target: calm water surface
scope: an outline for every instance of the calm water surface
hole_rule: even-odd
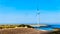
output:
[[[51,27],[47,27],[46,26],[44,27],[40,27],[34,29],[41,30],[45,30],[52,31],[54,27],[55,28],[60,28],[60,25],[51,25]]]

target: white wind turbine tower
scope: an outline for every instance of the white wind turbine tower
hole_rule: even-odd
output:
[[[37,25],[40,25],[40,12],[38,8],[37,9]]]
[[[37,24],[39,27],[40,23],[40,16],[39,5],[39,1],[37,1]]]

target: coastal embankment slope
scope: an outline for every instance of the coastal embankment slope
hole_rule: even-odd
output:
[[[36,29],[30,28],[12,28],[10,29],[0,29],[0,34],[48,34],[48,32],[46,31],[34,30]]]

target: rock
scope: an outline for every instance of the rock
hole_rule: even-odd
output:
[[[11,29],[0,29],[0,34],[47,34],[49,32],[46,31],[42,31],[36,30],[32,28],[13,28]]]

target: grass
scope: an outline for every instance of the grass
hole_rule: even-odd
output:
[[[23,24],[19,24],[21,25],[0,25],[0,29],[9,28],[21,27],[23,27],[34,28],[32,26]]]

